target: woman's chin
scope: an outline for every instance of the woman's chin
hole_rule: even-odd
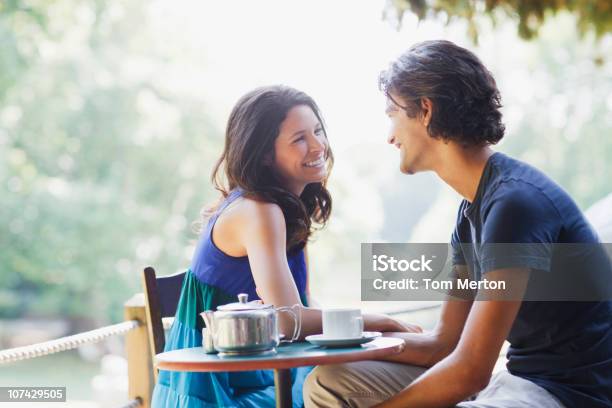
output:
[[[327,171],[325,167],[323,167],[319,169],[312,169],[315,171],[309,171],[305,178],[308,183],[320,182],[324,180],[327,175]]]

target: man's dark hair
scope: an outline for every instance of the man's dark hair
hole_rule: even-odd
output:
[[[493,76],[473,53],[448,41],[437,40],[419,43],[413,46],[390,65],[389,69],[381,73],[379,80],[379,87],[390,99],[404,110],[408,116],[414,118],[422,113],[421,100],[426,97],[432,101],[433,109],[427,130],[430,136],[456,142],[466,147],[496,144],[504,135],[505,127],[502,121],[501,106],[501,97]],[[406,102],[406,107],[391,98],[390,92],[399,96]]]

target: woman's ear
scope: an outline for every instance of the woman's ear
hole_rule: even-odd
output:
[[[264,155],[263,160],[263,164],[266,166],[272,166],[273,162],[273,157],[272,153],[267,153],[269,154]]]

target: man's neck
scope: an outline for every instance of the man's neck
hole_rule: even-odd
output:
[[[465,148],[453,143],[449,143],[442,146],[438,153],[439,157],[434,170],[442,180],[455,190],[470,203],[474,201],[482,174],[486,165],[488,158],[495,152],[487,146],[475,148]]]

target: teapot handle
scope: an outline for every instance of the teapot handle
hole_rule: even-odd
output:
[[[279,312],[287,312],[293,317],[294,321],[294,327],[293,334],[291,339],[283,339],[278,343],[291,343],[299,338],[301,331],[301,309],[299,304],[295,304],[292,306],[286,306],[275,308]],[[297,308],[298,312],[294,311],[294,308]]]

